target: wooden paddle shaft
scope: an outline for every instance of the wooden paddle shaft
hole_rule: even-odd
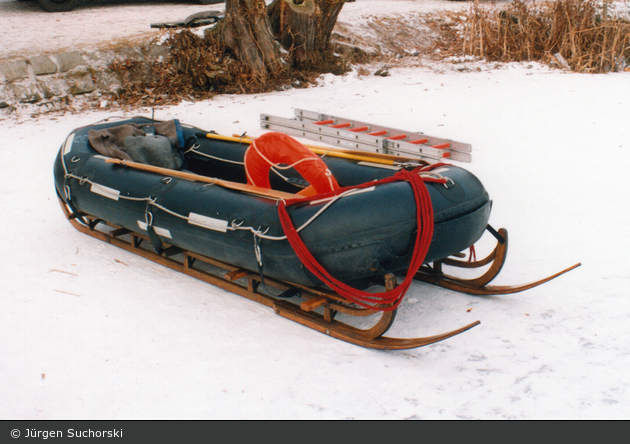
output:
[[[296,194],[288,193],[241,183],[223,180],[215,178],[187,172],[169,169],[115,158],[107,158],[106,162],[120,165],[139,170],[171,177],[175,177],[187,180],[217,185],[226,188],[245,192],[277,200],[282,199],[288,200],[291,199],[302,198],[302,196]]]

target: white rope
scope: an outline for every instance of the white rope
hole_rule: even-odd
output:
[[[262,267],[262,255],[260,247],[259,240],[262,239],[273,241],[282,241],[287,239],[286,235],[280,236],[271,236],[266,234],[270,229],[268,226],[263,232],[259,226],[258,230],[251,226],[242,226],[243,222],[237,223],[235,218],[226,228],[226,230],[233,231],[243,230],[253,233],[254,251],[257,263]],[[312,223],[334,203],[343,197],[362,192],[370,191],[372,189],[350,189],[332,198],[310,218],[295,231],[300,232]],[[144,201],[149,202],[149,205],[159,209],[173,216],[186,221],[190,224],[190,217],[176,212],[156,202],[158,197],[137,197],[125,196],[118,194],[119,198],[131,201]],[[89,183],[94,186],[95,182],[86,177],[81,177],[71,173],[66,173],[65,178],[73,178],[79,181],[79,184]],[[145,211],[145,222],[148,226],[152,226],[153,222],[153,213],[149,211]],[[66,186],[68,196],[70,192],[69,186]]]
[[[79,184],[82,185],[86,183],[93,185],[102,185],[95,182],[91,180],[87,177],[78,176],[72,173],[65,174],[65,178],[73,178],[79,181]],[[150,197],[133,197],[129,196],[119,195],[118,198],[133,201],[153,201],[154,199]]]
[[[308,161],[317,161],[318,158],[309,157],[303,158],[297,161],[290,165],[284,166],[284,167],[279,164],[274,163],[265,156],[258,148],[254,140],[250,145],[270,166],[275,167],[281,170],[287,170],[293,168],[297,165],[303,162]]]
[[[269,229],[268,227],[265,231],[261,231],[260,227],[257,229],[251,226],[242,226],[242,222],[238,224],[233,220],[230,225],[225,228],[231,231],[244,230],[249,231],[259,238],[274,241],[279,241],[286,240],[286,236],[271,236],[266,234]],[[310,218],[297,229],[297,233],[303,230],[315,220],[334,203],[341,198],[360,192],[365,192],[365,189],[350,189],[332,198]],[[119,195],[120,199],[132,201],[144,201],[148,202],[153,206],[171,215],[186,221],[190,222],[189,216],[178,213],[158,203],[154,197],[136,197]],[[77,179],[81,184],[88,183],[92,185],[96,184],[95,182],[86,177],[82,177],[69,173],[65,177]]]
[[[239,161],[235,161],[222,158],[210,155],[211,154],[204,153],[195,149],[200,147],[200,145],[196,144],[194,144],[191,148],[184,152],[184,154],[189,153],[187,152],[192,152],[198,155],[222,162],[234,164],[239,165],[244,165],[244,162]]]
[[[447,176],[442,175],[441,173],[448,171],[448,168],[438,168],[432,171],[419,172],[418,174],[421,177],[431,178],[439,180],[444,181],[443,186],[448,188],[448,182],[455,184],[453,180]]]
[[[151,203],[151,205],[169,214],[187,221],[190,221],[188,216],[183,215],[176,212],[167,208],[162,205],[158,204],[154,199]]]

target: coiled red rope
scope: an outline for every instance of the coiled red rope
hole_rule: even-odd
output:
[[[304,199],[298,199],[287,202],[281,200],[278,206],[281,225],[288,240],[297,255],[306,268],[318,278],[340,295],[362,307],[382,311],[389,311],[397,308],[410,286],[416,273],[423,263],[431,243],[434,223],[432,202],[424,181],[444,183],[444,179],[428,176],[423,178],[421,174],[441,165],[440,164],[417,168],[411,171],[401,170],[391,177],[375,182],[369,182],[360,186],[342,189],[333,192]],[[358,189],[401,180],[409,182],[415,197],[417,222],[418,226],[414,249],[407,274],[403,282],[392,290],[376,293],[372,293],[356,289],[338,280],[328,273],[309,251],[298,233],[289,216],[286,208],[289,206],[335,195],[352,188]]]

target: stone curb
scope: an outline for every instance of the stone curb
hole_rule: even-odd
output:
[[[71,96],[77,96],[106,90],[117,87],[117,81],[105,71],[107,67],[113,60],[157,60],[168,57],[169,51],[168,47],[154,45],[144,48],[138,48],[124,47],[113,50],[89,52],[71,51],[48,55],[39,55],[25,59],[5,62],[0,62],[0,108],[13,108],[23,105],[66,100]]]

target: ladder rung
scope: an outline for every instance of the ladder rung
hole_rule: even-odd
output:
[[[399,135],[393,136],[386,138],[389,140],[401,140],[407,138],[407,135],[405,134],[401,134]]]
[[[426,138],[423,139],[418,139],[413,141],[409,141],[409,143],[416,145],[417,144],[425,144],[430,140]]]
[[[348,131],[355,132],[363,132],[368,130],[370,128],[367,126],[361,126],[363,127],[351,128],[353,129],[348,129]]]
[[[369,133],[366,135],[373,136],[379,136],[387,134],[388,131],[386,130],[380,130],[382,131],[371,132],[373,133]]]
[[[350,127],[351,125],[351,123],[345,122],[347,123],[342,123],[334,125],[330,125],[331,128],[335,128],[337,129]]]
[[[313,123],[313,124],[320,125],[328,125],[334,123],[334,120],[332,119],[327,119],[329,120],[325,120],[314,122]]]
[[[444,144],[440,144],[432,146],[432,148],[439,149],[443,149],[448,148],[450,147],[450,143],[442,143]]]

